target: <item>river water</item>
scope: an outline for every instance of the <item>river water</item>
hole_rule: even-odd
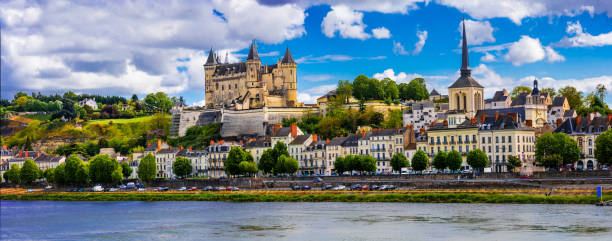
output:
[[[41,201],[1,201],[1,240],[42,240],[46,239],[63,240],[267,240],[460,240],[555,240],[612,240],[612,207],[599,207],[591,205],[438,204],[396,203],[240,203],[218,202],[63,202]]]

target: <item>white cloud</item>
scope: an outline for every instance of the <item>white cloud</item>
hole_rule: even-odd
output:
[[[295,60],[298,64],[324,63],[335,61],[339,61],[339,62],[355,60],[359,59],[374,60],[386,59],[386,56],[362,57],[350,56],[346,55],[336,54],[334,55],[326,55],[315,57],[311,55],[301,57]]]
[[[299,92],[297,98],[298,102],[304,103],[307,104],[312,104],[316,103],[316,101],[319,96],[313,96],[309,94],[301,92]]]
[[[369,38],[372,36],[364,31],[367,26],[362,22],[363,17],[363,13],[354,10],[350,8],[345,5],[338,5],[336,6],[331,6],[332,10],[325,16],[321,24],[324,35],[330,38],[334,37],[336,32],[339,32],[339,35],[343,38],[352,38],[364,40]]]
[[[341,4],[349,6],[353,9],[360,11],[372,12],[389,13],[398,13],[405,14],[412,10],[418,9],[416,3],[424,1],[422,0],[379,0],[375,1],[369,0],[327,0],[321,2],[326,3],[333,5],[339,5]]]
[[[535,39],[525,35],[522,35],[519,41],[515,42],[509,47],[508,51],[504,57],[506,61],[511,62],[514,66],[519,66],[525,63],[532,63],[541,60],[545,58],[546,54],[539,40],[540,39]]]
[[[206,105],[205,100],[206,99],[203,99],[199,101],[193,103],[192,106],[197,107],[204,107]]]
[[[390,38],[391,36],[390,32],[387,28],[383,27],[379,27],[381,28],[376,28],[372,30],[373,36],[377,39],[383,39]]]
[[[578,90],[584,93],[588,93],[593,92],[598,84],[602,84],[608,88],[608,92],[608,93],[612,93],[612,89],[609,88],[612,84],[612,75],[601,75],[603,76],[589,77],[582,79],[555,79],[551,77],[543,77],[537,78],[536,76],[527,76],[519,79],[516,85],[531,85],[534,79],[538,79],[538,83],[540,88],[552,87],[558,89],[569,85],[574,87]]]
[[[318,82],[325,81],[329,80],[333,78],[333,76],[328,74],[318,74],[316,75],[303,75],[299,78],[302,80],[313,82]]]
[[[232,54],[235,50],[247,48],[253,38],[266,43],[278,43],[305,35],[304,22],[305,14],[303,9],[293,3],[273,6],[262,5],[254,0],[243,0],[196,2],[185,4],[180,2],[118,1],[108,1],[103,3],[52,1],[44,3],[17,1],[0,1],[0,20],[3,24],[2,35],[2,93],[18,90],[27,91],[59,92],[67,90],[101,94],[128,95],[134,93],[141,94],[159,91],[175,94],[191,89],[203,89],[203,65],[206,55],[202,50],[214,47],[221,54],[220,58],[224,60],[224,52],[229,51],[230,61],[236,61],[237,56]]]
[[[412,54],[414,55],[418,55],[422,50],[422,49],[424,46],[428,36],[428,32],[426,31],[417,31],[417,34],[416,34],[419,40],[415,43],[415,47]]]
[[[485,62],[492,62],[496,61],[496,57],[488,52],[485,52],[485,55],[480,58],[480,61]]]
[[[495,38],[493,37],[493,33],[494,29],[488,21],[481,21],[465,20],[466,29],[466,33],[467,41],[469,45],[479,45],[487,42],[491,43],[495,42]],[[461,21],[458,28],[460,35],[462,34],[463,28],[463,21]],[[462,42],[460,39],[459,46],[461,46]]]
[[[548,62],[560,62],[565,61],[565,57],[561,55],[552,48],[553,47],[548,46],[544,48],[545,50]]]
[[[406,51],[402,44],[399,42],[395,42],[394,40],[393,45],[393,53],[396,55],[409,55],[410,53]]]
[[[309,104],[316,103],[316,99],[332,90],[336,89],[337,85],[335,84],[330,84],[326,85],[321,85],[313,87],[303,91],[298,91],[298,101],[301,102]]]
[[[582,27],[579,21],[574,22],[568,22],[567,25],[566,32],[570,35],[574,35],[571,37],[565,37],[556,45],[566,47],[580,47],[601,46],[612,45],[612,31],[607,33],[603,33],[599,35],[594,36],[588,33],[584,32]]]
[[[408,83],[412,80],[416,78],[423,78],[427,81],[436,81],[440,80],[449,79],[449,76],[426,76],[416,73],[409,73],[401,72],[396,75],[393,69],[387,69],[380,73],[375,73],[372,78],[375,78],[381,80],[385,78],[388,78],[393,80],[398,83]]]

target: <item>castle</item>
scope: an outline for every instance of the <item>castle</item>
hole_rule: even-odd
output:
[[[205,91],[206,107],[209,109],[218,109],[222,108],[236,110],[259,109],[265,107],[302,107],[303,104],[297,102],[297,83],[296,72],[297,64],[293,59],[288,47],[282,59],[278,60],[276,64],[270,65],[262,65],[254,40],[251,45],[246,61],[237,63],[220,63],[213,50],[211,49],[204,67],[205,73]]]

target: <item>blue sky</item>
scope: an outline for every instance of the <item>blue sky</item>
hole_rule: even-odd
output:
[[[71,90],[81,93],[130,96],[135,93],[142,97],[150,92],[164,91],[172,95],[184,96],[188,104],[203,104],[204,94],[203,64],[209,48],[214,48],[223,60],[233,62],[245,59],[251,39],[257,39],[259,53],[264,64],[274,64],[288,45],[298,64],[298,93],[300,100],[309,103],[332,88],[341,79],[353,79],[360,74],[378,78],[390,77],[398,82],[406,82],[415,77],[424,77],[429,89],[435,88],[443,94],[457,77],[460,64],[460,22],[465,15],[473,76],[485,87],[486,97],[503,88],[510,90],[517,85],[530,85],[534,78],[540,79],[540,87],[560,87],[571,85],[586,93],[590,93],[598,83],[605,84],[609,91],[607,102],[612,102],[612,1],[564,1],[542,0],[525,1],[395,0],[368,1],[328,0],[304,1],[243,0],[177,1],[87,2],[39,1],[3,1],[0,5],[0,17],[2,30],[2,98],[9,99],[17,91],[53,93]]]

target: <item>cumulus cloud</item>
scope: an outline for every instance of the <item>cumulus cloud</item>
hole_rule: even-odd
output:
[[[390,68],[385,70],[381,73],[375,73],[372,77],[381,80],[385,78],[388,78],[393,80],[398,83],[408,83],[412,80],[416,78],[423,78],[427,81],[435,81],[440,80],[449,79],[449,76],[427,76],[416,73],[409,73],[401,72],[397,74],[396,75],[394,70]]]
[[[363,13],[354,10],[350,8],[345,5],[340,5],[336,6],[331,6],[332,10],[325,16],[321,24],[324,35],[330,38],[333,38],[337,31],[342,38],[352,38],[364,40],[369,38],[372,36],[364,31],[367,26],[362,21],[363,17]]]
[[[572,37],[564,37],[560,42],[556,44],[557,46],[568,47],[580,47],[601,46],[612,45],[612,31],[607,33],[603,33],[599,35],[594,36],[584,31],[579,21],[574,22],[568,22],[567,25],[566,32]]]
[[[491,43],[495,42],[495,38],[493,37],[493,33],[494,29],[488,21],[481,21],[465,20],[467,41],[469,45],[479,45],[483,43],[487,43],[487,42]],[[463,21],[460,21],[458,29],[459,33],[462,34],[463,28]],[[462,42],[460,39],[459,46],[461,46]]]
[[[566,59],[562,56],[551,47],[549,46],[543,47],[539,39],[535,39],[525,35],[522,35],[519,41],[513,43],[509,46],[508,51],[505,55],[504,58],[507,62],[511,62],[514,66],[519,66],[526,63],[531,63],[539,61],[545,58],[550,62],[556,62],[565,60]]]
[[[488,52],[485,52],[485,55],[480,58],[480,61],[485,62],[492,62],[496,61],[496,57]]]
[[[360,59],[373,60],[377,60],[384,59],[387,57],[385,56],[363,57],[338,54],[334,54],[332,55],[314,56],[310,55],[302,57],[299,58],[295,60],[298,64],[308,64],[317,63],[338,62],[348,61]]]
[[[584,93],[588,93],[593,92],[598,84],[602,84],[607,87],[612,86],[612,75],[603,75],[601,76],[589,77],[581,79],[576,79],[572,78],[568,79],[557,79],[550,77],[545,76],[538,78],[535,76],[528,76],[521,78],[517,81],[516,80],[516,85],[531,85],[534,79],[538,79],[538,81],[540,88],[547,87],[553,87],[557,89],[566,86],[573,86],[578,90]],[[612,93],[612,89],[608,89],[607,93]]]
[[[330,91],[336,89],[337,85],[335,84],[329,84],[327,85],[321,85],[310,88],[303,91],[299,91],[298,96],[298,101],[301,102],[309,104],[316,103],[316,99]]]
[[[548,46],[544,48],[545,50],[548,62],[561,62],[565,60],[565,57],[561,55],[552,48],[553,47]]]
[[[409,55],[410,53],[408,51],[407,52],[403,46],[400,42],[395,42],[394,40],[393,45],[393,53],[396,55]]]
[[[415,43],[415,47],[412,53],[414,55],[418,55],[422,50],[422,49],[424,46],[428,36],[428,32],[426,31],[417,31],[417,33],[418,41]]]
[[[49,92],[53,91],[76,90],[89,93],[127,95],[134,93],[141,94],[159,91],[175,94],[190,89],[203,88],[203,73],[202,68],[206,55],[201,49],[217,48],[221,54],[246,48],[253,38],[266,43],[278,43],[304,35],[305,10],[295,4],[282,4],[275,6],[262,5],[254,0],[241,0],[198,2],[187,4],[180,2],[153,2],[141,0],[127,2],[109,1],[99,3],[52,1],[43,3],[16,0],[0,2],[0,20],[2,24],[2,93],[19,90]]]
[[[373,34],[373,36],[377,39],[383,39],[390,38],[391,36],[390,32],[387,28],[383,27],[379,27],[381,28],[376,28],[372,30]]]

